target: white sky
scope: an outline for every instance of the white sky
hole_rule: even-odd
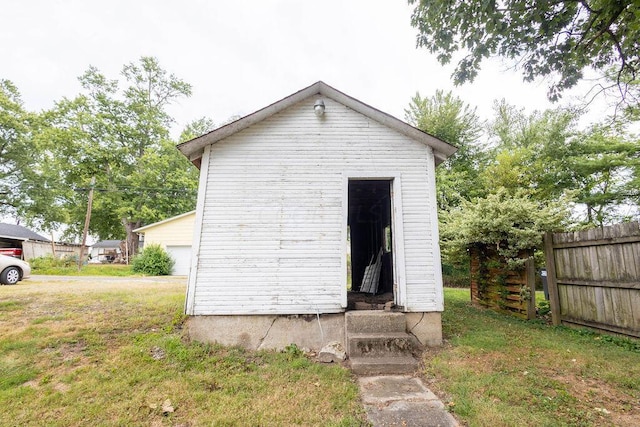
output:
[[[217,1],[119,0],[103,1],[81,0],[3,0],[0,22],[0,77],[15,82],[28,109],[37,111],[51,107],[56,100],[77,95],[81,89],[77,79],[90,65],[94,65],[110,78],[118,78],[122,66],[143,56],[156,56],[163,68],[193,85],[193,95],[172,106],[170,111],[177,121],[174,136],[191,120],[207,115],[218,124],[233,115],[247,115],[320,79],[347,94],[401,119],[412,96],[418,91],[424,96],[432,95],[436,89],[452,90],[486,118],[490,117],[493,100],[503,98],[528,110],[548,108],[545,83],[525,84],[519,75],[497,61],[486,64],[479,78],[472,84],[454,88],[450,79],[452,67],[443,68],[426,50],[415,48],[415,31],[410,25],[411,9],[404,0],[325,0],[321,1],[267,0],[261,1],[239,0]]]

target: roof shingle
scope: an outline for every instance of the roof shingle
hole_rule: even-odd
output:
[[[9,238],[13,238],[19,240],[35,240],[39,241],[50,242],[50,240],[20,225],[0,223],[0,237]]]

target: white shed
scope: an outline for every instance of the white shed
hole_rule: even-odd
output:
[[[455,147],[343,93],[320,81],[256,112],[178,146],[179,150],[201,169],[191,265],[186,302],[189,332],[198,339],[256,348],[281,347],[291,342],[315,349],[331,338],[344,342],[344,312],[354,308],[379,308],[383,304],[407,315],[407,324],[414,323],[416,336],[424,343],[435,344],[441,342],[440,313],[444,310],[435,194],[435,166],[456,151]],[[273,334],[280,321],[283,337],[268,339],[266,333]],[[315,322],[321,336],[308,330]]]
[[[122,240],[101,240],[92,245],[89,252],[90,262],[95,263],[107,262],[108,263],[113,262],[117,259],[120,258],[122,253],[121,248]]]
[[[143,237],[141,247],[151,244],[157,244],[167,251],[174,261],[172,275],[187,275],[189,274],[195,216],[195,211],[192,211],[132,230]]]

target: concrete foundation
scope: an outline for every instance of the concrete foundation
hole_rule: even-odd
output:
[[[423,346],[430,347],[442,346],[442,333],[441,312],[426,312],[424,313],[405,313],[407,328],[407,332],[415,336]]]
[[[269,349],[281,350],[294,342],[298,347],[318,351],[329,342],[337,342],[347,347],[345,336],[345,315],[341,314],[322,314],[319,319],[314,315],[240,315],[208,316],[190,316],[186,323],[186,329],[190,338],[197,341],[217,343],[228,346],[239,346],[250,350]],[[406,321],[406,331],[416,337],[423,346],[438,346],[442,344],[441,312],[431,312],[429,313],[404,313]]]
[[[252,350],[270,349],[281,350],[294,342],[298,347],[318,351],[329,342],[337,342],[345,346],[344,321],[344,314],[323,314],[319,318],[315,315],[265,315],[191,316],[187,319],[186,326],[190,338],[202,342],[216,342],[223,345],[232,346],[239,346]]]

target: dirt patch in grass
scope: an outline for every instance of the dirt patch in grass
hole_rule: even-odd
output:
[[[594,412],[603,419],[617,426],[631,426],[640,425],[640,399],[620,390],[619,388],[604,381],[581,377],[577,375],[555,372],[552,369],[540,374],[547,376],[562,385],[570,394],[576,398],[577,404],[585,411],[589,411]]]

